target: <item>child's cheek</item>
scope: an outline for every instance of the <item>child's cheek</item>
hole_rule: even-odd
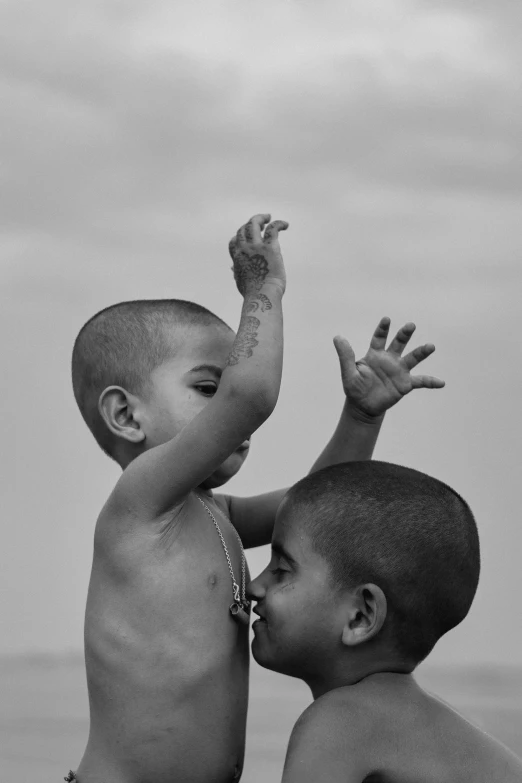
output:
[[[273,589],[273,602],[275,611],[279,614],[283,615],[291,610],[294,603],[294,597],[295,585],[291,582],[284,582],[276,585]]]

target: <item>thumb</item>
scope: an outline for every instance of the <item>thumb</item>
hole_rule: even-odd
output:
[[[341,373],[343,381],[351,378],[358,373],[356,365],[355,354],[348,340],[344,337],[337,335],[333,340],[335,348],[339,358],[341,369]]]

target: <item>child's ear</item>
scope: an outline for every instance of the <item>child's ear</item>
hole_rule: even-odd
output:
[[[386,598],[381,588],[373,584],[366,584],[358,587],[351,594],[348,604],[348,609],[346,621],[342,634],[342,643],[348,646],[354,646],[367,641],[376,636],[383,626],[387,613],[387,603]]]
[[[145,438],[145,434],[135,416],[136,398],[121,387],[115,386],[110,386],[103,391],[99,398],[98,409],[106,425],[115,436],[134,444],[142,442]]]

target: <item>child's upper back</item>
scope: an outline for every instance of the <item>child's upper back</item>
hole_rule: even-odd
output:
[[[519,783],[522,779],[522,763],[509,750],[468,722],[440,700],[423,691],[410,676],[399,674],[378,674],[366,678],[359,684],[336,689],[317,699],[296,724],[289,747],[283,780],[287,783],[327,780],[331,783]]]

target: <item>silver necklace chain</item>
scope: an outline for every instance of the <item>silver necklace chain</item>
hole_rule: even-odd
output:
[[[233,587],[234,601],[239,604],[246,605],[246,559],[241,539],[233,524],[217,506],[217,509],[221,516],[231,524],[234,532],[238,540],[241,552],[241,587],[237,584],[233,569],[231,560],[227,546],[224,537],[217,521],[211,510],[197,493],[195,494],[211,518],[214,524],[221,541],[227,561],[232,581]]]

